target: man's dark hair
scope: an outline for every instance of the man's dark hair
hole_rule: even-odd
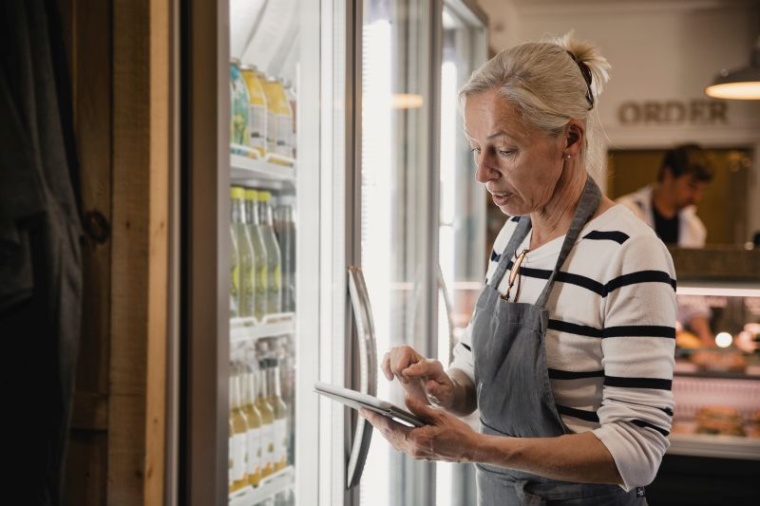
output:
[[[707,182],[711,181],[713,177],[713,170],[704,150],[698,144],[692,143],[688,143],[676,147],[667,151],[664,156],[658,175],[658,181],[662,181],[666,170],[669,170],[672,175],[676,178],[685,175],[690,175],[698,181]]]

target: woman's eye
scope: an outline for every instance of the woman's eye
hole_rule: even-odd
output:
[[[476,154],[479,154],[481,150],[477,147],[470,147],[470,151]]]
[[[511,156],[515,152],[512,150],[497,150],[498,154],[503,157]]]

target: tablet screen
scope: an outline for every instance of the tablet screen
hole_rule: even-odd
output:
[[[425,421],[414,414],[387,401],[381,400],[375,397],[353,390],[318,381],[314,386],[316,391],[321,394],[340,402],[354,409],[367,408],[408,426],[419,427],[425,425]]]

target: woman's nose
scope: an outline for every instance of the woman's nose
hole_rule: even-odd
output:
[[[475,158],[476,169],[475,176],[477,182],[484,183],[493,179],[498,171],[493,167],[491,158],[484,153],[480,153]]]

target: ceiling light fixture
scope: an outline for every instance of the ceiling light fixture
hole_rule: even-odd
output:
[[[730,71],[724,69],[717,75],[712,85],[705,88],[705,95],[713,98],[739,100],[760,100],[760,37],[752,51],[750,63],[749,67],[739,69]]]

